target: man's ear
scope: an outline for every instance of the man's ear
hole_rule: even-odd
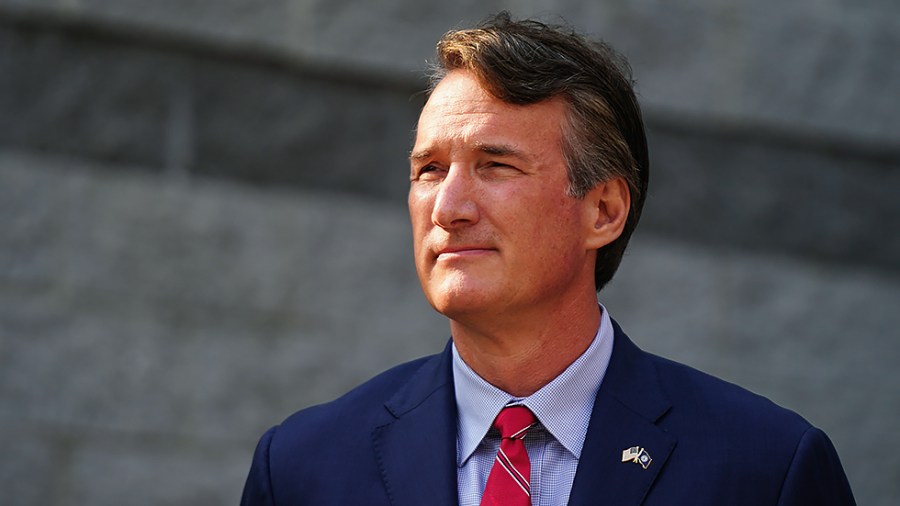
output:
[[[607,181],[599,183],[584,196],[587,231],[585,249],[598,249],[616,240],[621,234],[626,222],[630,207],[630,192],[627,184],[622,176]]]

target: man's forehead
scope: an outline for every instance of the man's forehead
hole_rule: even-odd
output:
[[[462,140],[473,149],[493,154],[514,154],[525,150],[520,141],[527,137],[533,140],[542,133],[548,136],[558,137],[565,117],[565,102],[560,99],[552,99],[535,104],[521,105],[507,103],[488,93],[471,74],[461,71],[452,71],[438,84],[422,111],[416,134],[416,147],[412,154],[414,159],[431,148],[430,144],[452,138]]]
[[[450,117],[471,114],[481,114],[492,115],[507,112],[514,113],[520,106],[507,103],[491,95],[470,72],[459,70],[455,70],[448,73],[438,84],[432,92],[422,111],[420,118],[430,115],[446,116]]]

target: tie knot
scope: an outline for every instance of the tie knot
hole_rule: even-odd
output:
[[[527,407],[519,405],[520,406],[511,406],[503,408],[496,418],[493,425],[500,433],[502,439],[523,439],[531,427],[535,424],[536,420],[535,416]]]

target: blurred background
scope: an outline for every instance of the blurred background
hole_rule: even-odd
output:
[[[447,325],[424,301],[414,274],[405,201],[410,133],[422,102],[422,71],[439,35],[501,9],[554,22],[563,19],[619,48],[632,62],[650,138],[653,177],[644,218],[618,276],[600,298],[639,345],[741,384],[797,411],[833,437],[860,505],[900,505],[900,88],[900,3],[890,0],[685,0],[466,0],[456,3],[414,0],[0,0],[0,487],[3,505],[236,505],[258,436],[294,410],[332,398],[394,363],[440,350],[448,337]]]

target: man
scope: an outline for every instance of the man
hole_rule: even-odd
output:
[[[855,504],[835,450],[825,435],[797,415],[737,387],[638,349],[597,302],[596,293],[612,278],[639,218],[647,187],[648,157],[642,121],[626,65],[611,49],[564,30],[529,21],[514,23],[503,13],[475,29],[450,32],[438,43],[438,66],[429,98],[420,115],[411,161],[409,207],[413,230],[416,268],[427,300],[449,320],[452,340],[442,354],[404,364],[382,374],[331,403],[302,410],[265,434],[259,443],[243,496],[244,505],[680,505],[843,505]]]

